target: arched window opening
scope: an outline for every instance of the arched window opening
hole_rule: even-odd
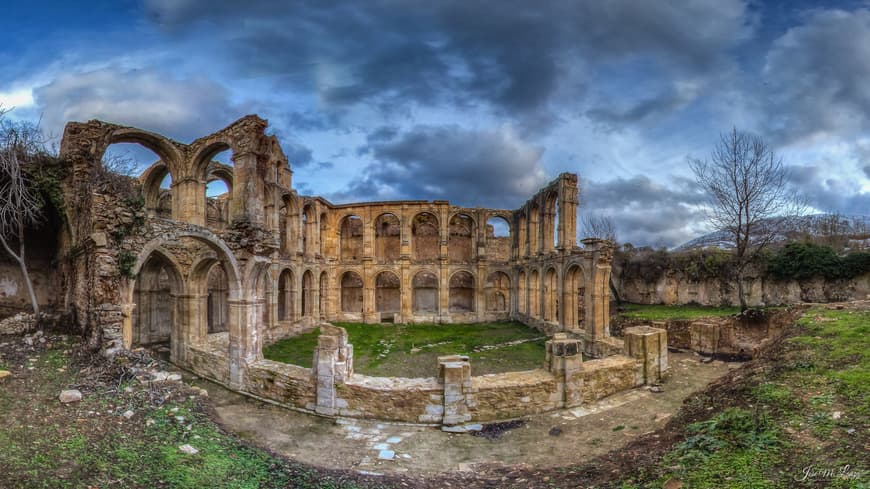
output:
[[[416,274],[412,280],[413,296],[413,312],[418,313],[437,313],[439,309],[439,281],[437,277],[434,273],[427,271],[423,271]]]
[[[486,249],[488,259],[492,262],[500,262],[505,263],[510,260],[511,252],[511,233],[510,226],[507,220],[499,216],[495,216],[488,219],[486,225]]]
[[[180,287],[180,280],[176,270],[170,262],[158,254],[152,254],[145,262],[141,268],[134,286],[134,299],[136,306],[134,310],[134,321],[132,333],[132,347],[150,345],[169,342],[175,320],[175,297]]]
[[[340,225],[340,259],[343,261],[357,261],[362,259],[363,251],[363,235],[364,229],[362,220],[359,216],[351,215],[343,218]]]
[[[311,205],[307,205],[303,207],[301,218],[302,227],[303,253],[307,256],[313,256],[316,243],[317,227],[317,223],[315,222],[314,211]]]
[[[519,251],[518,252],[519,257],[528,256],[529,252],[529,246],[527,238],[527,228],[528,220],[524,214],[519,217],[518,236],[518,242],[517,247]]]
[[[278,319],[282,321],[294,320],[296,317],[295,311],[296,295],[296,290],[293,272],[289,269],[285,269],[279,276],[278,291]]]
[[[302,284],[302,293],[301,302],[302,316],[309,317],[313,315],[313,304],[314,306],[313,298],[314,291],[313,286],[313,275],[310,270],[303,273]]]
[[[325,213],[321,213],[320,218],[320,228],[319,241],[320,245],[319,249],[320,255],[325,257],[329,254],[327,249],[329,245],[327,237],[329,237],[328,230],[328,217]]]
[[[509,277],[504,272],[493,272],[487,278],[485,287],[486,307],[486,312],[508,312],[510,305],[510,295],[511,287]]]
[[[320,276],[319,285],[319,313],[321,319],[326,319],[329,312],[328,301],[329,297],[328,290],[328,276],[326,272],[322,272]]]
[[[544,287],[544,320],[550,322],[558,322],[558,306],[557,283],[557,277],[555,269],[551,268],[546,273]]]
[[[375,255],[378,263],[390,263],[399,259],[401,252],[401,226],[398,217],[390,213],[380,215],[376,220],[374,226],[375,236]]]
[[[539,286],[539,275],[537,270],[531,270],[529,281],[529,316],[536,318],[540,317],[540,310],[541,292]]]
[[[450,312],[474,312],[474,276],[468,272],[461,271],[456,273],[450,278],[449,285],[449,308]]]
[[[529,255],[536,255],[541,250],[540,243],[540,229],[539,225],[540,221],[540,208],[535,204],[530,207],[529,212]]]
[[[523,271],[519,272],[517,289],[518,297],[518,312],[525,315],[528,314],[527,303],[528,289],[528,285],[526,273]]]
[[[347,313],[363,313],[363,294],[364,290],[362,277],[357,273],[352,271],[347,271],[342,276],[340,285],[341,289],[341,311]]]
[[[228,331],[228,321],[229,311],[228,300],[229,296],[228,277],[222,264],[216,263],[209,271],[207,278],[207,308],[208,334]]]
[[[456,214],[449,220],[448,251],[448,257],[451,262],[460,263],[470,262],[474,256],[475,239],[474,234],[475,228],[473,219],[469,216],[465,214]]]
[[[433,214],[427,213],[420,213],[413,218],[412,227],[412,235],[413,257],[415,261],[429,262],[433,262],[438,260],[440,256],[440,236],[437,218]]]
[[[391,272],[386,271],[379,273],[376,277],[376,311],[380,313],[390,313],[399,312],[401,308],[400,281],[397,275]]]
[[[558,213],[557,194],[554,192],[548,195],[545,203],[544,214],[544,227],[543,231],[544,241],[544,251],[553,251],[558,243]]]
[[[585,284],[582,270],[579,266],[575,265],[570,267],[566,275],[564,289],[565,319],[564,323],[568,329],[583,329],[585,321]]]

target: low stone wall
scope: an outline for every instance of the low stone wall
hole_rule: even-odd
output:
[[[472,378],[472,384],[474,391],[475,403],[470,410],[471,418],[476,421],[489,421],[499,419],[514,418],[530,414],[535,414],[553,410],[562,407],[563,399],[554,375],[543,369],[528,371],[486,375]]]
[[[262,398],[273,400],[282,404],[308,410],[315,401],[315,386],[312,380],[311,369],[269,360],[260,360],[247,367],[245,378],[245,389],[249,393]]]
[[[664,321],[650,321],[638,319],[621,319],[612,321],[611,333],[615,335],[637,326],[649,325],[666,330],[669,347],[691,350],[707,355],[718,355],[742,358],[752,358],[759,347],[781,335],[785,327],[795,322],[803,313],[807,306],[797,305],[779,309],[767,310],[751,314],[720,317],[710,317],[691,320],[681,319],[672,319]]]
[[[228,344],[226,333],[212,334],[206,344],[189,347],[184,354],[185,366],[202,376],[213,379],[240,392],[296,409],[323,415],[451,426],[519,417],[587,403],[636,386],[659,382],[667,367],[666,330],[646,326],[626,329],[625,353],[583,362],[583,341],[558,332],[547,344],[547,369],[484,375],[472,378],[469,357],[455,355],[439,357],[437,378],[395,378],[373,377],[353,373],[353,350],[343,329],[323,322],[312,369],[266,360],[257,360],[245,366],[241,385],[230,385]]]

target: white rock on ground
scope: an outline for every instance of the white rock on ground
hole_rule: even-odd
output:
[[[60,402],[65,403],[69,403],[81,401],[82,397],[82,393],[79,390],[73,389],[69,390],[64,390],[60,393],[59,398]]]
[[[197,454],[200,451],[188,444],[185,444],[178,447],[181,452],[186,454],[191,455]]]

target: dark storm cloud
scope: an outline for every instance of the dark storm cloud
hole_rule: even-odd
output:
[[[463,107],[486,104],[508,115],[533,114],[530,124],[553,123],[550,102],[560,87],[579,85],[598,62],[614,63],[624,59],[645,57],[659,64],[664,71],[690,74],[715,70],[724,48],[743,38],[748,30],[742,1],[703,0],[675,6],[667,2],[597,1],[568,2],[557,0],[537,2],[532,9],[526,1],[470,2],[464,0],[350,3],[255,0],[244,3],[244,20],[240,20],[237,2],[205,0],[152,0],[145,3],[153,21],[175,35],[202,36],[202,43],[223,42],[228,47],[216,61],[228,60],[244,76],[276,76],[281,86],[315,91],[331,106],[347,106],[366,100],[397,111],[410,102],[429,104],[451,102]],[[571,92],[571,103],[577,103],[575,91]]]
[[[448,199],[459,205],[515,208],[522,204],[546,179],[539,162],[543,151],[520,140],[513,131],[505,128],[492,131],[470,130],[454,125],[444,126],[418,126],[391,139],[376,138],[364,149],[375,161],[364,170],[363,177],[348,188],[331,196],[334,200],[344,202],[355,200],[436,199]]]
[[[867,178],[870,179],[870,164],[867,165],[862,168]]]
[[[617,239],[621,242],[629,242],[639,246],[652,244],[666,246],[678,245],[697,234],[697,224],[704,221],[703,212],[697,206],[705,199],[690,182],[684,179],[678,179],[674,181],[676,188],[668,187],[655,182],[645,176],[637,176],[627,179],[619,178],[604,182],[582,181],[580,217],[579,226],[581,236],[583,232],[582,225],[583,216],[610,216],[616,225]]]
[[[282,141],[282,148],[288,159],[291,168],[304,168],[313,162],[313,157],[311,149],[297,142],[293,141]]]
[[[866,83],[870,75],[870,11],[861,9],[851,12],[836,10],[821,10],[810,13],[802,25],[793,27],[774,42],[768,54],[763,76],[766,98],[761,102],[768,117],[766,124],[769,132],[775,134],[780,141],[787,142],[813,136],[834,135],[838,137],[870,129],[870,86]]]

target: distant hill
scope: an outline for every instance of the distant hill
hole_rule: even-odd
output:
[[[784,242],[801,238],[807,235],[815,237],[838,237],[846,248],[860,248],[865,249],[870,247],[870,216],[864,215],[854,215],[848,216],[832,214],[817,214],[806,216],[794,217],[780,224],[780,228],[776,230],[775,242]],[[727,233],[717,231],[693,239],[675,248],[674,251],[685,251],[710,247],[729,249],[733,248],[733,243]]]

